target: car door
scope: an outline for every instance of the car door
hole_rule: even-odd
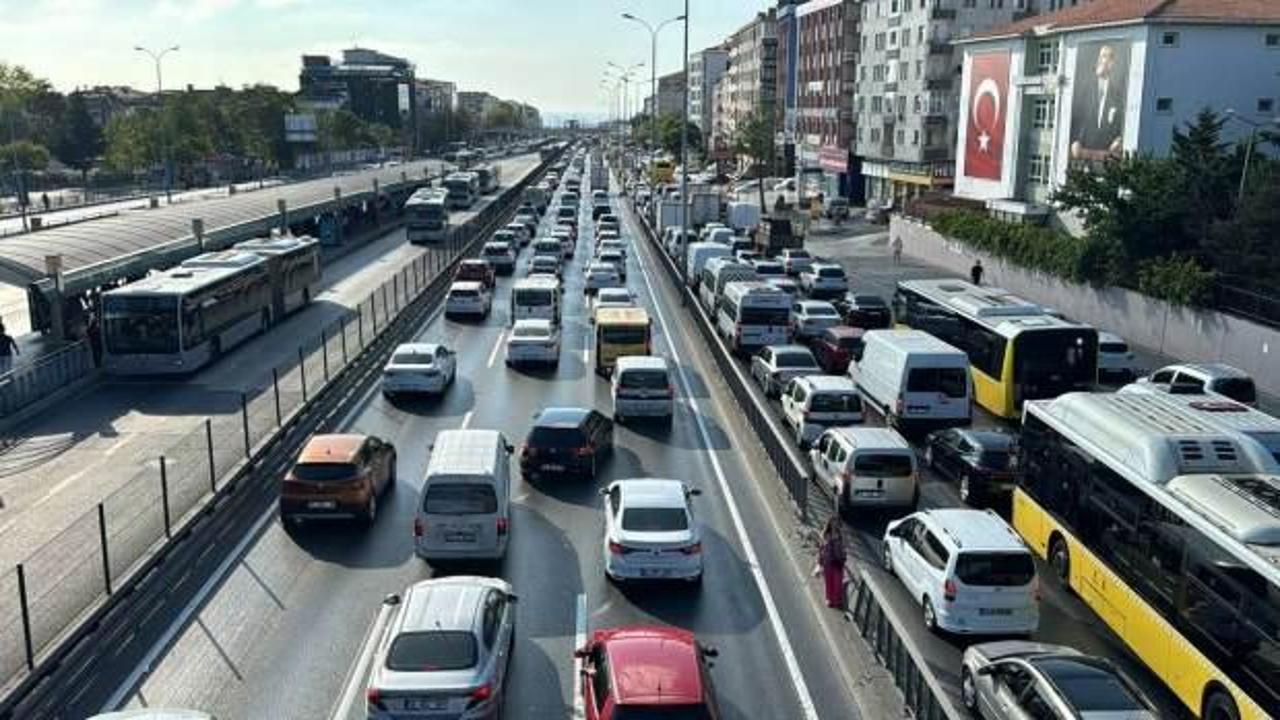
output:
[[[763,385],[767,376],[772,363],[773,354],[772,348],[766,347],[760,350],[752,360],[752,364],[753,374],[758,382]]]
[[[784,419],[794,428],[799,429],[803,424],[803,409],[806,396],[806,389],[801,383],[793,379],[788,385],[782,397]]]
[[[975,446],[967,439],[957,433],[953,437],[955,441],[949,453],[949,474],[954,478],[958,479],[970,470],[968,460],[976,450]]]
[[[895,569],[901,580],[911,596],[918,601],[922,595],[924,562],[921,551],[924,542],[923,537],[927,531],[921,521],[912,518],[909,528],[898,538],[899,545],[895,554]]]
[[[1018,710],[1022,713],[1018,716],[1019,720],[1065,720],[1064,716],[1055,709],[1055,705],[1051,700],[1052,694],[1040,683],[1030,683],[1023,693],[1019,701]]]
[[[845,465],[849,457],[849,451],[844,444],[838,441],[833,441],[829,450],[825,457],[826,470],[828,479],[837,493],[844,493],[842,476]]]
[[[606,720],[611,717],[612,697],[612,690],[609,679],[609,667],[606,653],[601,645],[595,644],[583,661],[582,671],[583,677],[584,708],[587,720]]]
[[[1006,662],[996,664],[992,671],[991,695],[980,695],[979,703],[981,716],[995,720],[1021,720],[1026,717],[1020,707],[1020,699],[1022,695],[1033,682],[1033,677],[1029,670],[1017,663]]]
[[[815,473],[822,482],[829,484],[830,482],[826,472],[825,457],[830,448],[830,445],[834,442],[832,436],[827,433],[823,433],[818,439],[809,453],[809,459]]]

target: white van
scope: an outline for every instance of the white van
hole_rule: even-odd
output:
[[[815,438],[828,427],[844,426],[862,423],[862,402],[852,381],[846,377],[831,375],[806,375],[792,379],[783,392],[781,398],[783,420],[793,431],[797,444],[802,450],[807,449]]]
[[[544,319],[558,324],[560,320],[561,291],[559,282],[554,277],[537,276],[523,278],[516,281],[511,291],[509,323],[513,325],[518,319]]]
[[[673,415],[674,401],[674,387],[667,361],[663,358],[651,356],[624,356],[618,358],[611,379],[611,391],[614,407],[614,421],[620,425],[632,418],[643,417],[660,417],[670,422]]]
[[[689,244],[686,254],[686,283],[691,287],[698,288],[701,271],[708,261],[713,258],[731,256],[731,251],[727,245],[713,242],[700,242]]]
[[[874,509],[887,507],[903,509],[916,507],[919,497],[916,460],[913,449],[900,434],[892,429],[836,427],[825,430],[818,438],[809,453],[817,480],[830,486],[837,498],[837,506],[842,515],[856,507]]]
[[[866,402],[884,417],[888,425],[907,431],[935,429],[970,424],[972,385],[967,354],[925,332],[917,330],[870,330],[863,335],[864,347],[861,360],[850,364],[848,373]]]
[[[492,430],[444,430],[436,435],[425,477],[422,494],[414,523],[415,553],[425,561],[472,560],[497,560],[505,555],[510,535],[510,493],[511,483],[510,456],[514,448],[499,431]]]
[[[544,255],[559,257],[563,259],[568,259],[573,254],[566,251],[565,244],[559,239],[552,237],[542,237],[534,241],[533,246],[533,256]]]
[[[698,294],[704,308],[714,318],[717,302],[726,284],[733,281],[760,280],[759,276],[754,269],[730,256],[709,258],[705,263],[700,274]]]
[[[791,338],[790,315],[791,296],[761,280],[729,282],[724,288],[717,303],[715,315],[717,330],[734,353],[749,353],[766,346],[788,344]]]

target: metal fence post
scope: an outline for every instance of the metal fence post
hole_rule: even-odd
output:
[[[298,349],[299,368],[303,399],[304,403],[308,402],[308,398],[305,368],[305,355],[301,345]]]
[[[344,366],[349,362],[348,357],[347,345],[345,327],[346,317],[344,314],[340,319],[341,348]]]
[[[392,284],[392,294],[397,314],[399,311],[400,306],[399,285],[399,273],[394,273],[391,278]],[[386,302],[385,293],[384,295],[384,307]]]
[[[217,489],[216,482],[216,467],[214,459],[211,418],[206,418],[205,424],[207,447],[207,456],[211,490],[215,493]]]
[[[102,562],[104,577],[104,586],[107,595],[111,595],[112,591],[107,534],[104,504],[100,502],[97,506],[97,512],[100,535],[100,541]]]
[[[327,349],[327,339],[324,327],[321,330],[321,338],[322,360],[324,377],[326,382],[328,382],[330,376]]]
[[[34,670],[34,660],[33,645],[24,566],[21,562],[16,565],[16,570],[25,648],[26,660],[28,670]]]
[[[165,456],[161,455],[159,459],[160,465],[160,477],[162,497],[162,504],[165,533],[166,538],[171,538],[171,522],[167,476],[167,461]]]
[[[363,317],[363,304],[359,304],[357,307],[358,338],[360,349],[364,348]]]
[[[282,418],[278,376],[278,370],[274,366],[272,369],[273,381],[273,387],[275,410],[278,427],[282,426]]]
[[[251,449],[249,428],[247,410],[247,395],[244,391],[240,393],[242,413],[242,424],[245,456],[248,460],[251,456]]]

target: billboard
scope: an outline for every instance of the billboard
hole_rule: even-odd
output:
[[[1127,81],[1129,73],[1130,46],[1127,40],[1115,39],[1080,43],[1077,48],[1073,83],[1070,140],[1070,156],[1073,161],[1089,161],[1098,160],[1121,153],[1126,119],[1127,93]]]
[[[1002,175],[1008,107],[1010,52],[1006,51],[973,54],[971,61],[968,94],[968,110],[964,171],[967,177],[989,180],[1000,180]]]

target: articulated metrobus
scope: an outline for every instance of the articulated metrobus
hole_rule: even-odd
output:
[[[456,172],[448,174],[441,183],[446,190],[446,206],[450,209],[470,209],[475,203],[479,196],[480,192],[478,177],[475,173],[467,172]]]
[[[440,241],[447,237],[449,226],[449,210],[447,200],[448,191],[443,188],[424,188],[415,192],[405,203],[404,207],[406,214],[406,238],[412,244]]]
[[[265,238],[258,238],[237,243],[233,249],[252,253],[266,259],[272,285],[272,323],[279,322],[288,314],[300,309],[310,303],[315,294],[315,287],[320,281],[322,274],[319,241],[309,236],[288,236],[275,235]],[[183,263],[186,267],[194,265],[199,261],[199,256]]]
[[[956,279],[899,281],[893,300],[894,322],[932,334],[967,353],[971,362],[975,401],[996,416],[1010,420],[1018,418],[1024,400],[1053,398],[1065,392],[1093,389],[1097,378],[1098,332],[1092,327],[1063,320],[1046,313],[1043,308],[998,288],[979,287]]]
[[[1024,407],[1021,446],[1022,477],[1013,499],[1013,526],[1035,551],[1047,559],[1055,574],[1087,604],[1195,716],[1209,720],[1259,720],[1280,715],[1280,476],[1273,457],[1250,437],[1224,431],[1158,399],[1137,394],[1070,393],[1053,400],[1030,401]]]

